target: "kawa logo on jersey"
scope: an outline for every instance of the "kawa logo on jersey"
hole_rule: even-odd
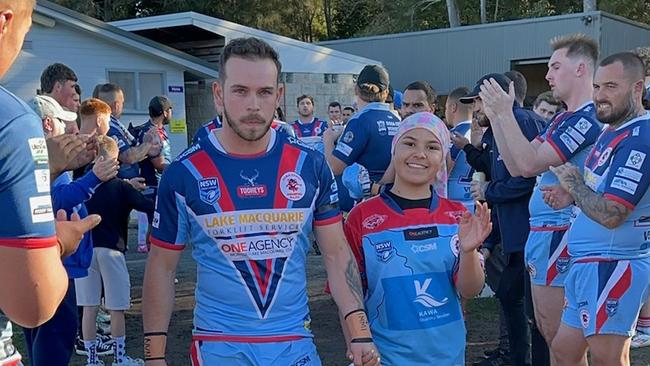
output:
[[[265,318],[274,301],[283,273],[287,259],[290,257],[298,244],[298,234],[310,216],[310,208],[305,209],[283,209],[249,210],[202,215],[197,218],[205,233],[212,237],[219,250],[232,264],[239,273],[251,299],[257,308],[260,317]]]

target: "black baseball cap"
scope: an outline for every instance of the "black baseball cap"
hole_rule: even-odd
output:
[[[511,81],[508,77],[503,74],[497,73],[490,73],[480,78],[477,82],[474,88],[471,92],[464,96],[459,98],[459,102],[467,104],[472,103],[474,99],[478,97],[480,92],[480,88],[485,80],[494,79],[501,87],[504,91],[508,92],[509,88],[509,85]]]
[[[166,111],[172,108],[172,104],[169,98],[165,96],[156,96],[151,99],[148,107],[150,116],[153,117],[157,117],[161,115]]]
[[[385,68],[379,65],[366,65],[362,70],[359,75],[357,79],[357,85],[360,86],[363,84],[372,84],[378,86],[381,92],[385,91],[389,86],[390,82],[388,73]]]

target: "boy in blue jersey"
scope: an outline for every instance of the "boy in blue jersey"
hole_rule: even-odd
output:
[[[544,203],[541,186],[557,184],[557,177],[547,169],[569,161],[578,166],[582,165],[603,127],[596,117],[596,110],[592,100],[593,71],[598,58],[598,45],[593,39],[581,34],[553,38],[551,42],[553,53],[549,62],[549,70],[546,76],[555,97],[566,103],[568,112],[556,116],[540,135],[532,141],[528,141],[518,127],[509,106],[515,98],[512,86],[509,94],[487,81],[483,87],[482,96],[491,120],[499,121],[492,124],[497,143],[502,147],[502,157],[512,176],[534,177],[542,173],[529,204],[530,218],[530,232],[525,248],[526,263],[530,276],[536,323],[550,346],[560,324],[560,316],[564,301],[563,286],[570,262],[566,241],[562,240],[570,225],[571,207],[556,211]]]
[[[598,119],[607,125],[586,159],[583,173],[570,163],[551,169],[558,178],[562,188],[555,186],[546,189],[546,202],[553,207],[565,207],[573,202],[581,210],[568,232],[569,251],[573,261],[565,282],[566,303],[560,327],[552,345],[556,358],[560,364],[583,364],[588,348],[594,364],[611,365],[629,365],[629,344],[641,306],[650,298],[650,243],[648,218],[650,214],[650,148],[650,113],[644,110],[642,104],[644,70],[642,61],[633,53],[626,52],[608,56],[601,61],[594,77],[594,99]]]
[[[469,213],[462,204],[440,197],[432,185],[447,153],[448,138],[447,129],[443,122],[432,114],[424,112],[414,114],[404,120],[392,143],[395,183],[387,186],[381,194],[356,206],[346,220],[345,234],[361,269],[370,326],[382,359],[382,366],[464,365],[465,341],[466,333],[459,298],[473,298],[483,288],[484,276],[478,248],[491,231],[490,212],[485,203],[477,205],[476,216]]]
[[[321,365],[312,337],[306,292],[305,265],[312,229],[321,247],[333,296],[341,312],[348,315],[345,323],[351,331],[351,359],[355,365],[378,365],[380,360],[372,340],[363,307],[361,283],[356,263],[343,234],[334,178],[322,155],[293,138],[272,129],[273,115],[284,93],[278,82],[281,67],[277,52],[266,43],[256,38],[241,38],[230,41],[221,54],[219,82],[214,84],[215,103],[223,110],[223,127],[183,152],[164,173],[160,184],[153,221],[152,246],[144,276],[143,307],[145,358],[147,366],[165,365],[166,336],[173,307],[175,270],[184,246],[191,242],[198,272],[191,361],[191,365]]]
[[[346,167],[356,162],[367,169],[373,182],[379,182],[390,164],[390,143],[399,126],[399,118],[390,111],[389,107],[385,102],[388,95],[389,79],[388,73],[383,67],[376,65],[368,65],[360,72],[355,89],[358,108],[358,112],[351,117],[343,131],[326,130],[323,135],[324,151],[328,163],[335,175],[340,175]]]

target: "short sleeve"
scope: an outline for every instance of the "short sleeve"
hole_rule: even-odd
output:
[[[369,137],[369,132],[361,119],[356,118],[349,121],[339,139],[333,152],[334,156],[348,165],[348,166],[356,162],[367,145]]]
[[[604,190],[605,197],[618,202],[624,205],[630,209],[634,209],[646,192],[650,184],[650,145],[647,140],[645,142],[641,136],[626,139],[622,141],[614,152],[605,183]]]
[[[52,204],[50,196],[50,173],[48,163],[48,155],[46,142],[42,133],[40,119],[34,114],[26,113],[0,126],[0,142],[2,146],[0,154],[0,201],[3,211],[7,213],[0,224],[0,246],[27,248],[44,248],[56,245],[54,218]]]
[[[182,173],[182,166],[174,163],[163,174],[160,183],[153,216],[151,242],[154,245],[165,248],[175,250],[182,250],[189,241],[189,223],[183,188],[181,183]]]
[[[316,165],[321,169],[317,172],[319,181],[318,184],[319,188],[318,192],[318,196],[316,199],[314,217],[314,225],[318,226],[331,224],[340,221],[342,218],[338,202],[338,188],[333,174],[331,170],[322,155],[319,155],[319,160],[320,162]]]
[[[126,151],[131,147],[127,139],[122,134],[111,127],[108,132],[107,135],[115,140],[118,146],[120,154]]]
[[[360,213],[360,209],[353,209],[347,219],[344,225],[344,232],[346,239],[357,262],[364,293],[367,291],[368,285],[363,249],[363,241]]]
[[[600,126],[594,121],[579,115],[573,115],[558,124],[557,128],[549,130],[546,140],[557,153],[563,162],[567,162],[576,154],[589,146],[594,144],[601,132]]]

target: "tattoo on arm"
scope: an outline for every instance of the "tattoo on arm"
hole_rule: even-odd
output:
[[[577,206],[589,217],[600,224],[610,229],[616,228],[623,223],[630,213],[630,210],[622,204],[607,199],[593,191],[580,180],[573,177],[568,177],[567,179],[569,186],[569,192],[575,200]]]
[[[349,288],[354,298],[357,303],[357,307],[361,308],[364,306],[363,301],[363,291],[360,277],[357,265],[354,258],[350,258],[347,264],[345,274],[346,281]]]

